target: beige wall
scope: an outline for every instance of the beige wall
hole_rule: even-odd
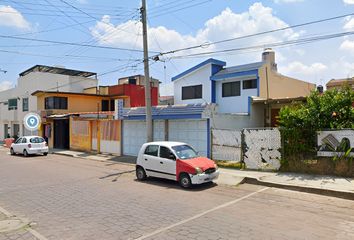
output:
[[[284,76],[276,72],[270,70],[270,65],[266,64],[259,69],[260,85],[260,97],[267,98],[274,98],[272,99],[280,98],[284,98],[288,97],[290,98],[304,96],[308,96],[311,91],[315,89],[316,85],[307,82]],[[268,74],[268,88],[267,85],[267,80],[266,71]],[[267,87],[269,90],[269,96],[267,96]],[[267,72],[266,70],[267,67]]]

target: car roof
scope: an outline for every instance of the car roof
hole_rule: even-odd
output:
[[[161,146],[170,147],[182,145],[188,145],[188,144],[181,142],[165,141],[158,141],[154,142],[151,142],[143,144],[146,145],[157,145]]]
[[[41,136],[36,136],[32,135],[34,136],[23,136],[18,138],[33,138],[37,137],[42,138]]]

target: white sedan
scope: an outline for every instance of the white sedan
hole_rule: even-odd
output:
[[[19,154],[23,154],[26,157],[32,154],[42,154],[45,156],[47,155],[49,150],[48,147],[47,143],[44,139],[44,138],[37,136],[26,136],[18,138],[15,142],[11,144],[10,151],[11,155]]]

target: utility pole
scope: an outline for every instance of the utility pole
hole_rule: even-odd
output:
[[[146,4],[146,0],[142,0],[141,15],[141,19],[143,27],[143,38],[144,58],[144,62],[145,84],[145,94],[146,114],[146,118],[147,142],[152,142],[153,140],[153,127],[152,120],[151,99],[150,83],[149,68],[149,64],[148,47],[147,26],[147,17]]]

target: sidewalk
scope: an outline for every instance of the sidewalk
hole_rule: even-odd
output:
[[[312,193],[343,198],[347,199],[354,200],[354,179],[350,178],[344,178],[331,176],[327,176],[303,174],[290,173],[268,172],[252,171],[220,168],[220,175],[216,182],[217,184],[224,185],[230,185],[235,186],[239,184],[247,183],[267,186],[272,187]],[[50,149],[50,152],[56,154],[80,158],[97,161],[113,161],[134,166],[137,157],[127,156],[117,156],[105,154],[93,154],[69,150]]]
[[[262,185],[272,187],[281,188],[324,195],[344,198],[354,200],[354,179],[350,178],[344,178],[332,176],[327,176],[303,174],[291,173],[267,172],[252,171],[242,170],[226,169],[222,168],[220,171],[221,175],[223,175],[237,179],[243,179],[241,183],[248,183]]]
[[[77,151],[70,150],[56,149],[50,149],[50,153],[55,153],[53,154],[68,156],[73,157],[80,158],[97,161],[102,161],[102,162],[106,161],[110,161],[119,162],[124,164],[135,165],[136,161],[136,157],[128,156],[118,156],[107,154],[101,154],[89,153]]]

